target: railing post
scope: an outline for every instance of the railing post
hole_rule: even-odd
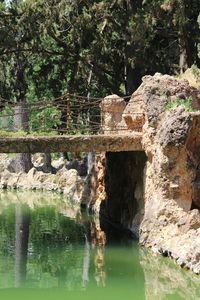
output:
[[[70,113],[70,99],[69,95],[67,95],[66,104],[66,125],[67,133],[70,129],[70,116],[71,118]]]
[[[102,133],[108,134],[109,133],[113,134],[118,132],[119,129],[118,126],[122,119],[122,114],[126,106],[126,103],[124,99],[116,95],[111,95],[106,97],[102,100],[102,101],[100,105],[101,109],[101,123]]]

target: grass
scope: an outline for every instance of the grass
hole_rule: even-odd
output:
[[[167,109],[165,110],[170,110],[178,107],[182,107],[186,110],[184,111],[190,112],[194,112],[194,109],[192,107],[192,97],[187,97],[189,98],[183,99],[177,98],[174,102],[170,101],[166,104],[165,108]]]
[[[52,136],[59,135],[55,132],[28,132],[28,133],[22,130],[17,131],[17,132],[2,130],[0,130],[0,137],[20,137],[35,136],[33,137],[42,136]]]
[[[45,137],[62,136],[70,136],[68,135],[79,136],[87,135],[91,134],[92,136],[92,133],[86,132],[84,132],[84,134],[80,132],[71,132],[64,134],[60,135],[58,132],[54,131],[50,131],[46,132],[40,131],[39,132],[35,131],[26,132],[22,130],[17,131],[17,132],[5,130],[0,130],[0,138],[9,137]]]

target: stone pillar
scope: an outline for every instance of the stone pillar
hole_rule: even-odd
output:
[[[126,106],[126,103],[124,99],[116,95],[112,95],[105,97],[101,103],[100,108],[101,106],[101,115],[102,117],[101,122],[102,122],[101,126],[103,133],[107,134],[110,133],[117,133],[120,128],[118,128],[118,124],[121,122],[122,118],[122,114]]]
[[[90,190],[89,188],[90,195],[83,198],[83,203],[85,202],[85,198],[90,200],[89,205],[90,211],[99,211],[99,207],[102,201],[106,199],[104,179],[105,167],[105,153],[96,153],[93,161],[93,165],[89,173],[89,184]],[[113,134],[118,132],[118,125],[122,119],[122,114],[126,105],[124,99],[116,95],[112,95],[104,98],[100,105],[101,111],[101,125],[102,133],[109,134],[109,133]]]

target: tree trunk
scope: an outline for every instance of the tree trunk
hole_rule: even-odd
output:
[[[29,128],[28,123],[28,118],[27,107],[26,102],[18,102],[15,107],[14,124],[14,130],[17,131],[22,130],[26,132],[27,132]],[[28,173],[28,171],[32,168],[31,155],[28,153],[20,153],[16,155],[15,166],[15,171],[16,173],[23,172]]]
[[[180,72],[181,74],[185,72],[188,68],[187,57],[187,52],[186,48],[183,44],[183,43],[180,42],[180,49],[179,64]]]
[[[27,105],[25,101],[21,102],[18,102],[15,106],[14,124],[14,131],[23,131],[28,132],[29,128],[28,123],[28,116],[27,109],[28,109]]]
[[[52,160],[51,157],[51,153],[44,153],[44,163],[42,167],[43,172],[48,173],[55,173],[55,171],[51,164]]]
[[[132,44],[127,44],[125,48],[124,57],[124,75],[125,87],[126,95],[132,95],[133,92],[138,88],[141,83],[142,74],[141,73],[141,69],[140,65],[136,63],[133,67],[130,61],[135,55],[136,47],[133,42]],[[143,1],[139,0],[134,1],[126,0],[125,3],[126,12],[127,18],[126,17],[127,23],[127,30],[129,26],[129,21],[133,15],[137,13],[137,10],[142,7],[142,2]]]
[[[19,287],[22,286],[26,278],[27,253],[28,249],[29,227],[30,221],[30,217],[28,207],[18,205],[16,208],[15,214],[16,218],[15,223],[15,287]]]
[[[179,61],[180,73],[182,73],[186,71],[189,66],[188,63],[189,58],[189,54],[190,50],[188,46],[188,36],[186,27],[187,19],[186,11],[185,2],[184,0],[181,0],[178,2],[179,6],[179,11],[178,9],[179,15],[179,49],[180,47]]]
[[[138,88],[141,83],[141,77],[142,79],[141,71],[138,65],[133,68],[132,67],[128,62],[129,58],[133,55],[129,54],[128,56],[127,54],[126,61],[127,61],[126,66],[125,84],[126,95],[132,95],[133,92]]]
[[[15,59],[14,73],[13,77],[15,82],[15,94],[17,101],[17,103],[15,107],[14,124],[14,130],[17,131],[22,130],[26,132],[28,132],[29,128],[28,119],[28,110],[25,98],[27,86],[25,78],[26,59],[20,52],[16,54]],[[26,173],[32,168],[31,155],[26,153],[19,153],[21,154],[17,154],[15,164],[16,162],[16,166],[15,170],[17,173],[20,172],[26,172]],[[18,4],[23,0],[16,0],[16,3]],[[18,35],[19,41],[21,37],[19,32],[19,37]],[[17,46],[17,48],[20,47],[20,42]]]

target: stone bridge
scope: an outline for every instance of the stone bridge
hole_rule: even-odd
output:
[[[30,153],[47,152],[51,153],[56,152],[108,152],[131,151],[142,151],[142,133],[133,133],[131,134],[121,134],[90,135],[72,136],[68,136],[34,137],[29,136],[25,137],[4,137],[0,138],[0,153]]]
[[[27,135],[21,136],[15,133],[0,137],[0,153],[28,153],[47,152],[51,153],[56,152],[109,152],[132,151],[142,151],[142,125],[137,123],[129,129],[123,121],[127,119],[130,123],[130,117],[132,114],[138,117],[143,116],[143,113],[129,111],[128,114],[124,111],[127,105],[124,99],[116,95],[112,95],[104,98],[98,106],[100,110],[99,123],[96,123],[99,129],[97,130],[101,134],[85,134],[77,135],[75,134],[47,136]],[[13,118],[18,118],[19,113],[23,115],[24,107],[20,107],[20,104],[17,104]],[[18,129],[24,128],[25,125],[22,122]]]
[[[200,95],[199,90],[189,85],[188,81],[182,81],[167,75],[156,74],[152,76],[145,76],[141,85],[133,94],[128,104],[121,98],[115,95],[107,97],[101,103],[102,120],[101,125],[101,135],[85,136],[25,137],[18,138],[12,137],[0,137],[0,152],[32,152],[90,151],[103,152],[97,156],[92,172],[87,178],[90,189],[90,194],[86,193],[82,200],[82,204],[93,210],[100,208],[101,216],[106,216],[109,221],[124,228],[128,229],[138,237],[141,245],[152,248],[155,252],[174,258],[179,265],[189,268],[200,275],[200,153]]]

